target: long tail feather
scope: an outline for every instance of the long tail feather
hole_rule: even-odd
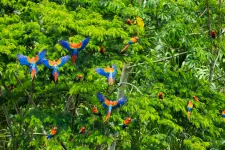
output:
[[[76,61],[77,57],[76,55],[72,55],[72,62],[74,66],[76,65]]]
[[[189,110],[188,113],[188,119],[190,119],[191,112]]]
[[[36,70],[34,68],[31,72],[32,81],[33,81],[35,76],[36,76]]]
[[[129,46],[129,44],[125,46],[121,51],[122,54]]]

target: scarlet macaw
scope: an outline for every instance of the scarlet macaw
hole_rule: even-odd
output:
[[[193,98],[197,103],[199,101],[197,96],[193,96]]]
[[[101,75],[105,76],[106,78],[107,76],[108,83],[109,85],[113,85],[115,80],[116,72],[117,74],[117,69],[116,65],[112,65],[112,67],[111,69],[108,65],[108,67],[103,69],[101,68],[97,68],[96,71],[98,73]]]
[[[163,99],[163,93],[161,91],[158,95],[159,100],[160,99]]]
[[[37,56],[36,54],[36,57],[34,57],[30,58],[30,57],[19,54],[17,56],[18,60],[19,58],[20,64],[21,65],[25,65],[29,66],[32,79],[33,80],[36,75],[38,71],[37,65],[41,64],[41,63],[44,58],[46,54],[46,50],[42,50],[44,51],[39,52]]]
[[[108,111],[107,116],[104,122],[106,122],[109,118],[111,114],[111,111],[123,105],[127,102],[127,98],[125,97],[123,97],[115,101],[107,100],[109,99],[105,98],[100,92],[97,94],[97,97],[104,108],[107,108],[108,106]]]
[[[86,128],[84,126],[80,129],[79,134],[84,134],[86,130]]]
[[[96,115],[98,116],[102,116],[100,112],[98,111],[97,106],[93,106],[92,112]]]
[[[124,129],[128,126],[131,121],[131,118],[130,117],[124,120],[124,124],[122,125],[122,129]]]
[[[139,38],[140,37],[136,36],[132,38],[131,38],[127,45],[121,50],[121,53],[123,53],[130,45],[138,42]]]
[[[44,59],[42,62],[45,66],[51,69],[53,69],[52,71],[52,75],[54,78],[55,82],[57,81],[59,74],[58,68],[62,66],[69,60],[70,56],[65,56],[63,57],[62,57],[56,61],[55,60],[51,61],[51,60]]]
[[[71,43],[66,41],[60,40],[59,43],[60,45],[70,51],[73,64],[76,65],[76,61],[78,56],[78,54],[81,50],[85,48],[88,43],[90,39],[89,37],[85,39],[84,40],[77,44],[78,43]]]
[[[48,134],[47,139],[51,139],[57,132],[57,127],[54,127],[51,131],[49,135]]]
[[[190,102],[189,100],[187,108],[188,112],[188,119],[190,119],[191,112],[193,108],[193,104],[191,100]]]

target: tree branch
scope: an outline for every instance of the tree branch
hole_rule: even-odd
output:
[[[142,95],[144,94],[134,85],[130,83],[125,82],[121,82],[118,84],[125,84],[130,85],[135,88],[136,88],[137,91]]]

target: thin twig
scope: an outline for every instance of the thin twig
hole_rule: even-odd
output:
[[[207,10],[209,8],[206,8],[203,12],[199,17],[199,18],[202,17]]]
[[[29,98],[29,101],[31,101],[31,103],[35,108],[36,106],[37,105],[33,102],[32,98],[32,94],[31,96],[30,94],[25,88],[25,91],[27,94]],[[13,73],[18,83],[21,83],[19,84],[23,86],[22,82],[20,80],[15,73],[14,71]],[[33,86],[33,82],[32,80],[32,84]]]
[[[142,95],[144,94],[134,85],[130,83],[124,82],[120,82],[119,85],[121,84],[125,84],[130,85],[135,88],[136,88],[138,92]]]

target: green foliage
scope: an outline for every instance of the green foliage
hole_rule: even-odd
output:
[[[223,73],[224,69],[224,27],[225,5],[223,1],[220,7],[217,0],[202,1],[162,0],[134,1],[122,0],[66,0],[62,1],[42,0],[21,0],[15,1],[1,0],[0,6],[0,105],[6,104],[8,113],[0,112],[0,149],[60,149],[65,146],[69,149],[105,149],[116,140],[116,149],[194,149],[224,149],[224,121],[220,114],[225,108],[224,83]],[[70,60],[61,69],[58,83],[53,83],[49,78],[51,71],[42,65],[38,65],[39,73],[32,84],[27,67],[19,65],[16,55],[23,54],[32,57],[42,50],[47,49],[46,58],[53,60],[69,54],[67,50],[58,44],[59,39],[77,43],[81,41],[88,36],[92,38],[84,50],[79,53],[77,65],[73,66]],[[99,91],[112,100],[116,100],[118,92],[124,91],[129,101],[120,108],[113,110],[109,122],[103,123],[107,110],[102,107],[96,96]],[[108,86],[106,78],[96,73],[94,68],[103,68],[116,63],[118,70],[114,86]],[[124,63],[130,67],[129,72],[128,85],[121,87],[117,84],[121,79]],[[121,50],[133,36],[140,36],[140,42],[130,45],[125,54],[120,54]],[[187,103],[191,99],[194,105],[190,119],[187,118]],[[57,133],[51,140],[47,140],[46,136],[54,126],[57,126]],[[121,125],[126,117],[132,117],[132,122],[123,130]],[[93,116],[92,109],[93,105],[97,106],[103,117]],[[143,18],[144,28],[134,23],[137,17]],[[212,39],[208,34],[213,28],[217,33],[216,39]],[[79,129],[85,125],[86,129],[85,134],[79,134]],[[158,92],[163,92],[164,96],[163,100],[158,99]],[[105,55],[100,53],[101,45],[106,49]],[[129,25],[124,22],[130,18],[134,24]],[[199,98],[199,102],[193,101],[194,94]],[[196,15],[197,10],[201,12],[201,16]],[[83,75],[82,79],[78,80],[78,75]],[[206,10],[208,4],[211,10]],[[32,104],[32,100],[36,105]]]

